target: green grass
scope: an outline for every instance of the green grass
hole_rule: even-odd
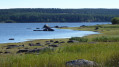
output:
[[[118,43],[113,42],[109,43],[104,43],[100,42],[102,43],[92,44],[86,43],[76,44],[78,43],[70,44],[66,44],[61,47],[58,48],[54,51],[47,52],[43,52],[39,54],[19,54],[15,55],[17,54],[11,55],[1,55],[0,65],[4,67],[40,67],[38,66],[43,67],[65,67],[65,62],[72,60],[81,59],[85,59],[94,61],[102,65],[102,67],[103,65],[104,67],[107,62],[111,62],[107,59],[113,59],[109,57],[111,57],[115,54],[119,54],[119,51],[117,51],[119,47]],[[107,64],[108,65],[111,63]]]
[[[65,63],[68,61],[80,59],[84,59],[94,61],[98,63],[99,65],[99,67],[117,67],[119,66],[118,61],[119,63],[119,25],[97,25],[95,26],[78,27],[70,28],[67,29],[81,30],[96,31],[97,31],[101,33],[101,34],[92,35],[86,36],[82,38],[76,37],[70,39],[72,40],[76,40],[80,42],[78,43],[65,43],[54,49],[55,50],[49,49],[45,49],[47,50],[40,52],[38,55],[37,53],[31,54],[19,54],[13,53],[19,49],[16,48],[9,50],[14,52],[11,54],[0,54],[0,67],[65,67]],[[25,47],[27,47],[31,49],[36,48],[36,47],[29,47],[28,44],[30,41],[29,42],[19,43],[12,43],[16,45],[25,44]],[[32,43],[36,43],[39,42],[43,44],[44,44],[45,41],[49,41],[47,40],[34,40],[36,41],[32,41]],[[2,47],[5,45],[11,45],[9,44],[1,44],[0,49],[2,51],[4,51],[7,50]],[[69,39],[55,39],[58,40],[62,40],[66,42]],[[99,27],[99,29],[97,30],[94,29],[97,27]],[[37,47],[39,48],[41,48],[42,47]],[[25,48],[20,48],[23,49]]]

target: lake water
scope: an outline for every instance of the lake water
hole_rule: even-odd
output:
[[[99,34],[98,32],[86,31],[78,31],[74,30],[60,29],[55,29],[54,27],[55,31],[32,31],[35,30],[37,28],[41,28],[45,25],[43,24],[47,24],[52,27],[57,26],[57,25],[60,26],[76,27],[78,27],[82,25],[91,26],[91,25],[104,24],[110,24],[110,22],[105,22],[101,23],[103,22],[98,22],[88,23],[82,22],[84,23],[0,23],[0,43],[10,43],[19,42],[28,41],[30,39],[51,39],[64,38],[79,37],[81,37],[93,34]],[[13,38],[16,40],[9,40],[9,38]]]

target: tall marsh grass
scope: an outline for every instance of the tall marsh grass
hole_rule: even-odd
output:
[[[119,67],[119,53],[114,53],[113,55],[112,53],[112,56],[109,56],[111,57],[107,60],[106,65],[109,67]]]
[[[100,37],[96,37],[92,39],[93,41],[98,42],[119,42],[119,37],[110,37],[106,36],[102,36]]]

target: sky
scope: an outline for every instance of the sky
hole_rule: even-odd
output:
[[[75,8],[73,9],[77,8],[75,9],[80,8],[115,8],[119,9],[119,0],[0,0],[0,9],[16,8]]]

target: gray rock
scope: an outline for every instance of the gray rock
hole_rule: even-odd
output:
[[[66,42],[69,43],[73,43],[80,42],[75,40],[70,40]]]
[[[66,62],[66,66],[69,67],[94,67],[98,65],[95,63],[95,62],[83,59],[77,59],[79,60],[75,60]]]
[[[24,47],[24,45],[10,45],[6,46],[7,48],[5,49],[10,49],[20,47]]]
[[[58,26],[54,26],[54,28],[61,28]]]
[[[82,25],[79,27],[86,27],[86,25]]]
[[[33,46],[34,44],[33,43],[29,43],[29,46]]]
[[[45,41],[46,43],[50,43],[50,41]]]
[[[59,41],[55,41],[54,43],[59,43]]]
[[[27,49],[23,49],[16,52],[19,53],[24,53],[29,51]]]
[[[9,40],[14,40],[14,38],[9,38]]]
[[[6,51],[3,53],[8,54],[11,52]]]
[[[58,45],[48,45],[51,47],[58,47]]]
[[[41,44],[39,43],[37,43],[33,46],[41,46]]]
[[[43,46],[39,43],[33,44],[34,43],[29,43],[29,46]]]
[[[16,52],[18,53],[39,53],[39,52],[44,50],[48,48],[45,47],[44,48],[34,49],[23,49]]]
[[[95,30],[98,30],[99,28],[100,27],[96,27]]]

